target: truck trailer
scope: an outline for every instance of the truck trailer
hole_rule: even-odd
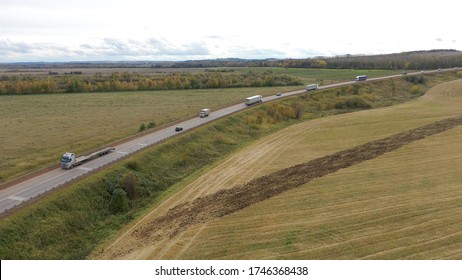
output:
[[[367,75],[358,75],[360,76],[356,76],[355,81],[364,81],[368,78]]]
[[[96,158],[107,154],[110,152],[115,150],[116,149],[112,147],[108,147],[93,153],[92,154],[78,157],[73,153],[69,152],[67,152],[61,157],[60,164],[62,169],[70,169],[74,167]]]
[[[245,104],[248,106],[258,103],[260,103],[264,100],[262,100],[262,96],[260,95],[254,95],[256,96],[249,97],[245,99]]]
[[[306,91],[315,90],[319,89],[318,88],[318,84],[309,84],[311,85],[307,85],[305,88]]]
[[[210,112],[210,109],[202,109],[200,112],[200,118],[203,118],[209,116]]]

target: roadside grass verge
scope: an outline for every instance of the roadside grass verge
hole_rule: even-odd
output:
[[[357,107],[336,108],[335,104],[342,98],[355,95],[365,99],[371,108],[392,105],[416,98],[421,95],[409,92],[414,84],[403,79],[396,79],[388,81],[365,83],[357,89],[333,89],[307,93],[300,96],[287,98],[278,102],[263,104],[202,127],[153,147],[110,168],[63,189],[58,190],[37,202],[0,221],[0,258],[5,259],[84,259],[99,245],[129,222],[139,217],[154,204],[159,202],[159,198],[174,185],[229,154],[264,136],[290,125],[305,120],[335,114],[345,113],[365,109],[361,106]],[[456,79],[455,74],[441,74],[427,77],[426,83],[422,85],[422,93],[429,87],[439,82]],[[297,108],[303,108],[297,119]]]

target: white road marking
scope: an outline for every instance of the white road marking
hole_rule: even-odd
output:
[[[11,196],[7,198],[10,199],[20,201],[24,201],[28,200],[28,198],[17,196]]]
[[[76,168],[78,169],[86,171],[90,171],[94,169],[86,167],[80,166],[78,167]]]

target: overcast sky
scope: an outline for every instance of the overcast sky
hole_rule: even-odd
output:
[[[347,0],[268,0],[262,1],[246,0],[123,0],[0,0],[0,62],[49,61],[128,60],[180,60],[236,57],[241,58],[299,58],[353,54],[379,54],[418,50],[443,49],[453,49],[462,50],[462,35],[460,2],[453,0],[423,1],[395,0],[379,1]]]

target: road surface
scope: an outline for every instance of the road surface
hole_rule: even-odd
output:
[[[153,145],[166,139],[185,132],[206,123],[209,123],[224,116],[229,115],[247,108],[246,104],[242,103],[211,112],[209,116],[205,118],[193,118],[140,137],[118,145],[114,146],[115,150],[107,155],[97,158],[72,169],[68,170],[64,170],[57,168],[43,174],[40,174],[27,180],[20,182],[0,191],[0,214],[7,214],[22,204],[31,200],[42,196],[56,188],[63,186],[96,170],[109,165],[142,149]],[[265,97],[263,102],[267,102],[286,97],[304,93],[307,92],[303,89],[284,93],[280,96],[271,96]],[[356,83],[355,81],[348,81],[319,87],[318,90],[348,85]],[[401,77],[404,75],[393,75],[379,78],[371,78],[366,81],[382,80],[392,78]],[[453,71],[457,69],[445,69],[441,70],[425,71],[425,73],[432,73],[446,71]],[[176,126],[182,126],[184,131],[178,132],[174,131]],[[407,75],[413,75],[422,74],[422,72],[414,72]]]

